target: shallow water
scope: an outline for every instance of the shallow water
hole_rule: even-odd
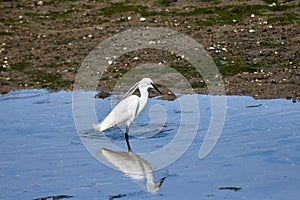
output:
[[[116,170],[106,166],[94,158],[85,148],[78,135],[74,124],[72,112],[72,93],[62,91],[55,93],[50,93],[44,90],[28,90],[26,91],[16,91],[0,96],[0,132],[1,136],[0,145],[1,154],[0,161],[0,199],[32,199],[50,196],[68,195],[75,199],[205,199],[298,199],[300,182],[300,104],[283,99],[267,100],[255,100],[249,97],[233,96],[227,97],[227,113],[224,127],[218,142],[210,154],[203,159],[198,159],[198,153],[209,124],[210,114],[210,97],[206,95],[197,95],[201,117],[197,134],[188,150],[175,162],[166,167],[154,172],[156,180],[163,177],[167,176],[158,194],[148,193],[145,187],[145,181],[135,181]],[[172,102],[150,99],[149,104],[143,114],[136,120],[136,124],[147,127],[149,117],[147,113],[152,105],[161,104],[166,111],[168,118],[158,134],[132,127],[131,145],[136,153],[142,153],[159,149],[171,141],[177,131],[181,113],[176,101]],[[105,133],[112,143],[127,151],[122,131],[118,128],[113,128]],[[103,109],[108,112],[110,108],[110,99],[96,99],[96,110]],[[104,137],[87,132],[85,137],[100,140]],[[220,190],[221,187],[234,187],[242,189],[236,191],[228,189]],[[99,119],[103,118],[106,113],[98,114]]]

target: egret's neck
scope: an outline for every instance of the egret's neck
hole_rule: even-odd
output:
[[[141,97],[140,95],[141,99],[145,99],[147,102],[148,94],[148,90],[145,88],[139,88],[140,93]]]

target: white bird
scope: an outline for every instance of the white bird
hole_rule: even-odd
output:
[[[157,193],[159,190],[166,177],[164,177],[157,182],[155,181],[154,176],[153,170],[150,164],[145,160],[138,155],[134,153],[131,151],[126,152],[114,151],[104,148],[97,152],[103,156],[112,164],[125,174],[127,176],[135,180],[142,180],[146,177],[146,186],[148,191],[152,193]]]
[[[124,99],[116,105],[113,109],[103,121],[97,125],[94,126],[94,128],[100,131],[103,131],[109,128],[117,125],[121,125],[125,124],[126,128],[125,137],[128,149],[131,150],[128,137],[129,127],[133,120],[137,118],[138,115],[142,112],[145,107],[147,103],[148,95],[148,88],[152,88],[156,89],[162,96],[162,93],[158,89],[153,83],[153,81],[149,78],[144,78],[138,82],[131,88],[129,90],[123,97]],[[138,88],[141,97],[133,94]]]

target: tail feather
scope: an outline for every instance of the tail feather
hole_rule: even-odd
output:
[[[98,130],[99,131],[103,131],[109,128],[114,126],[115,124],[116,123],[112,120],[110,120],[112,119],[108,117],[104,119],[101,123],[94,125],[93,124],[94,129]]]
[[[101,126],[102,123],[98,124],[94,124],[93,127],[95,130],[102,131],[104,130]]]

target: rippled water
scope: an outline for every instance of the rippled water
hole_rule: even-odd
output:
[[[1,154],[0,161],[0,199],[31,199],[55,196],[59,198],[68,197],[72,199],[298,199],[300,182],[300,102],[294,103],[285,99],[265,100],[255,100],[249,97],[227,96],[227,114],[223,131],[218,143],[210,154],[203,159],[198,159],[198,153],[208,126],[210,117],[210,97],[206,95],[197,95],[201,117],[197,135],[189,149],[174,163],[160,170],[154,172],[156,180],[167,176],[158,194],[150,194],[145,187],[145,181],[135,181],[116,170],[106,166],[94,158],[82,144],[75,128],[72,113],[72,93],[64,92],[50,93],[44,90],[28,90],[26,91],[16,91],[0,96],[0,132],[1,136],[0,145]],[[145,111],[136,121],[136,125],[147,126],[149,118],[147,112],[153,104],[161,104],[167,111],[168,119],[157,135],[152,135],[145,131],[133,126],[131,130],[133,135],[130,139],[134,152],[141,153],[159,149],[172,140],[177,131],[181,113],[177,101],[171,102],[151,98]],[[119,128],[114,128],[105,133],[113,143],[126,150],[123,133]],[[96,109],[103,108],[109,111],[111,103],[109,99],[96,99]],[[87,132],[85,137],[89,138],[93,137],[92,132]],[[94,140],[102,139],[96,134]],[[104,113],[97,117],[104,118]]]

